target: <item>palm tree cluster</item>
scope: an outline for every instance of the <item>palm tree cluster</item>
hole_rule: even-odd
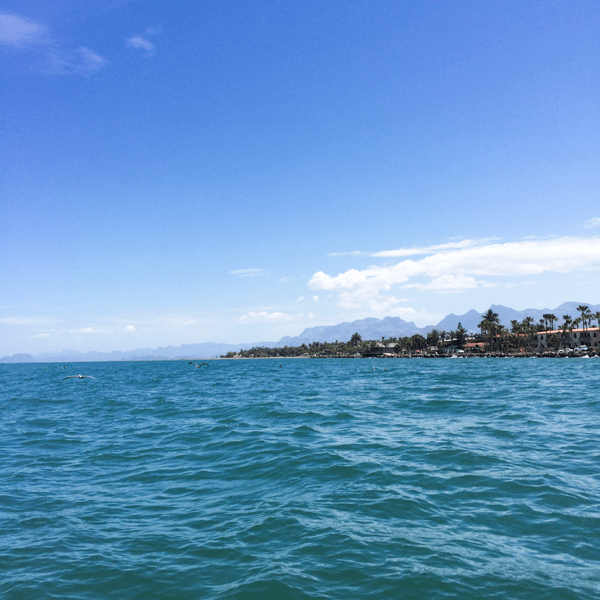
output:
[[[245,350],[240,350],[239,353],[230,352],[222,356],[222,358],[232,358],[236,357],[245,358],[294,357],[308,356],[313,357],[345,357],[379,352],[383,349],[387,352],[398,354],[405,353],[410,356],[421,353],[426,349],[434,348],[440,350],[446,348],[455,349],[464,347],[467,337],[467,332],[460,323],[455,331],[439,331],[435,329],[425,337],[419,334],[403,337],[383,337],[379,340],[363,340],[359,333],[354,333],[348,342],[314,342],[297,346],[288,346],[272,348],[266,347],[255,347]]]
[[[522,321],[512,320],[510,332],[500,323],[498,314],[489,309],[483,316],[478,326],[481,331],[481,336],[485,340],[488,351],[508,350],[512,348],[520,348],[529,349],[537,342],[536,333],[546,332],[549,338],[547,346],[557,348],[564,343],[567,333],[581,327],[585,332],[595,321],[600,327],[600,310],[592,314],[588,306],[581,305],[576,308],[580,314],[579,318],[574,319],[568,314],[562,316],[562,324],[559,329],[555,329],[555,323],[559,320],[557,316],[551,313],[545,313],[536,325],[532,317],[526,317]]]
[[[247,358],[288,357],[310,356],[315,357],[345,357],[379,352],[383,349],[387,352],[410,355],[421,354],[427,349],[428,354],[435,356],[438,352],[454,351],[465,346],[468,334],[466,329],[459,322],[456,330],[447,331],[434,329],[425,336],[419,334],[403,337],[388,337],[382,336],[381,340],[363,340],[361,335],[357,332],[353,334],[348,342],[314,342],[297,346],[287,346],[276,348],[256,347],[236,353],[230,352],[222,358],[242,357]],[[581,314],[575,320],[569,315],[563,315],[560,329],[554,330],[555,324],[561,320],[553,313],[544,313],[536,324],[532,317],[525,317],[522,321],[512,320],[510,330],[500,323],[499,315],[490,308],[483,316],[478,326],[481,333],[473,339],[483,341],[485,351],[490,352],[501,352],[528,351],[537,345],[537,333],[547,332],[548,338],[547,346],[556,348],[564,344],[567,334],[580,326],[585,331],[595,323],[600,327],[600,311],[592,313],[586,305],[579,305],[576,310]]]

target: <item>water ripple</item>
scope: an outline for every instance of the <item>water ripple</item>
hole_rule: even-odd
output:
[[[596,435],[600,425],[599,361],[565,360],[489,360],[447,361],[287,360],[280,369],[278,361],[211,361],[210,369],[193,370],[184,362],[70,364],[68,371],[93,375],[96,380],[62,380],[66,373],[55,365],[0,365],[0,448],[1,594],[4,598],[244,599],[447,598],[514,598],[590,599],[599,597],[600,461]]]

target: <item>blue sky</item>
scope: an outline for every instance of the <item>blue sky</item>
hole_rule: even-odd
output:
[[[515,308],[554,307],[567,300],[597,303],[600,284],[600,5],[594,1],[407,2],[215,1],[166,3],[156,1],[0,1],[0,353],[125,349],[211,341],[254,342],[298,334],[306,327],[369,317],[398,316],[421,325],[434,324],[449,312],[484,311],[494,302]]]

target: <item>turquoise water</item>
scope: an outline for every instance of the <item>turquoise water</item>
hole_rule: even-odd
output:
[[[210,367],[196,369],[183,362],[101,363],[58,365],[0,365],[0,596],[6,599],[68,598],[171,599],[352,599],[375,598],[596,599],[600,597],[600,360],[594,359],[360,360],[285,360],[210,361]],[[61,379],[75,373],[90,374],[97,379]]]

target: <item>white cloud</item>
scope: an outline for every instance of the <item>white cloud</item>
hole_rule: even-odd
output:
[[[41,43],[46,39],[47,29],[43,26],[26,20],[16,15],[4,14],[0,14],[0,43],[20,49],[29,46]]]
[[[584,225],[585,228],[592,228],[600,226],[600,217],[595,217],[597,218],[592,218],[586,221]]]
[[[359,256],[364,255],[364,253],[358,250],[354,250],[356,251],[328,253],[330,254],[327,255],[331,257],[344,256]]]
[[[291,315],[280,312],[275,312],[269,313],[266,311],[255,312],[251,311],[241,317],[240,316],[240,321],[248,323],[249,322],[272,322],[293,321],[303,316],[301,315]]]
[[[377,253],[377,256],[388,257],[401,251],[406,256],[429,253],[420,259],[408,259],[392,265],[372,266],[362,270],[354,269],[332,276],[320,271],[314,274],[308,284],[311,289],[337,292],[339,296],[338,306],[347,309],[367,308],[374,312],[389,311],[400,301],[392,296],[383,294],[395,286],[409,287],[441,293],[449,293],[496,285],[484,278],[496,277],[515,278],[551,272],[566,273],[595,269],[600,269],[600,237],[585,238],[564,237],[548,239],[531,239],[507,243],[491,243],[487,240],[479,241],[469,240],[429,247]]]
[[[113,330],[103,329],[91,327],[88,326],[74,330],[70,330],[70,334],[81,334],[85,335],[108,334],[113,333]]]
[[[370,256],[377,257],[399,257],[419,255],[430,254],[440,251],[466,248],[474,246],[478,243],[474,240],[464,240],[460,241],[422,247],[404,248],[394,250],[377,252],[370,254]]]
[[[313,296],[312,298],[315,303],[319,303],[319,296],[317,295]]]
[[[135,326],[134,326],[130,324],[124,328],[124,331],[129,332],[135,332],[136,330]]]
[[[242,269],[234,270],[230,271],[231,274],[240,277],[249,277],[260,276],[266,274],[265,270],[261,268],[250,268],[248,269]]]
[[[54,39],[46,26],[29,21],[17,15],[3,14],[0,17],[0,44],[4,45],[24,53],[28,53],[33,57],[35,65],[33,69],[48,74],[76,74],[86,76],[92,75],[105,66],[107,61],[95,51],[83,46],[73,48],[63,44]]]
[[[0,323],[8,325],[19,325],[32,326],[43,325],[48,324],[53,322],[53,320],[45,317],[12,316],[14,317],[6,317],[0,318]]]
[[[154,44],[147,39],[138,35],[136,35],[131,37],[126,40],[126,45],[132,48],[139,50],[143,52],[145,56],[153,56],[156,51]]]
[[[305,297],[304,299],[304,296],[300,296],[296,301],[296,302],[300,302],[304,301]]]
[[[74,49],[52,49],[47,52],[48,68],[45,70],[50,74],[76,74],[84,76],[88,76],[92,75],[104,67],[107,62],[103,57],[86,47],[81,47]]]
[[[412,287],[423,290],[433,290],[443,292],[456,292],[468,289],[473,289],[478,287],[478,284],[472,276],[445,274],[432,280],[428,283],[421,283],[407,284],[403,287],[410,288]]]

